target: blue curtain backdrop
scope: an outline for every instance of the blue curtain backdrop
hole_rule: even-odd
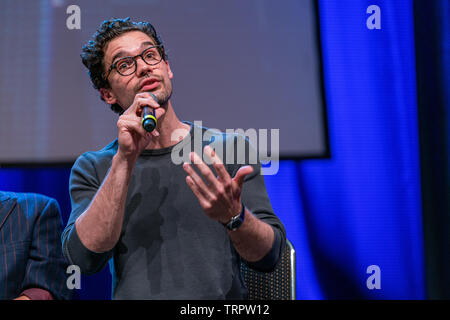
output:
[[[423,244],[417,117],[413,14],[411,0],[383,1],[352,0],[348,1],[319,1],[319,12],[325,93],[331,154],[331,159],[295,161],[281,161],[278,175],[266,177],[267,188],[274,208],[286,226],[288,238],[294,243],[297,256],[297,299],[365,298],[370,299],[421,299],[425,298]],[[0,169],[0,190],[40,192],[59,199],[66,223],[70,208],[67,191],[69,168]],[[104,274],[97,277],[83,278],[82,289],[76,296],[84,299],[101,299],[110,297],[109,276]],[[381,9],[381,30],[370,30],[366,28],[367,6],[377,4]],[[371,265],[379,266],[381,273],[381,289],[368,290],[366,269]]]
[[[319,9],[325,89],[331,154],[331,159],[282,162],[279,175],[266,178],[272,202],[286,225],[288,235],[297,250],[297,294],[300,299],[338,299],[353,298],[376,299],[421,299],[425,298],[423,237],[422,222],[414,44],[414,24],[411,1],[375,1],[381,10],[381,30],[369,30],[366,26],[366,10],[374,1],[319,1]],[[381,290],[369,290],[365,282],[370,275],[365,272],[370,265],[378,265],[381,273]]]
[[[359,298],[424,299],[423,245],[416,93],[414,41],[414,25],[412,1],[319,1],[319,8],[321,30],[325,87],[330,136],[331,160],[305,161],[297,165],[299,193],[303,206],[303,217],[310,253],[317,279],[311,286],[319,286],[321,295],[304,298]],[[381,29],[369,30],[366,25],[366,8],[375,3],[381,8]],[[368,290],[366,283],[368,276],[366,270],[369,265],[378,265],[381,271],[381,290]]]

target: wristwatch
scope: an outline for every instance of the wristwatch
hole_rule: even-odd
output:
[[[237,215],[231,218],[232,219],[228,222],[223,224],[228,230],[233,231],[237,230],[242,224],[244,220],[245,216],[245,207],[243,203],[242,206],[242,212]]]

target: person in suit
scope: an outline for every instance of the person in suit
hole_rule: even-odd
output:
[[[62,252],[60,240],[62,227],[62,221],[59,206],[56,200],[39,194],[6,192],[0,191],[0,299],[39,300],[70,299],[70,292],[66,285],[66,272],[67,264]]]

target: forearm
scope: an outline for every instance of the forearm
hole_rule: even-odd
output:
[[[94,252],[105,252],[111,250],[115,245],[119,238],[121,230],[127,193],[130,179],[134,164],[131,164],[118,154],[113,157],[111,168],[104,181],[86,211],[78,217],[75,223],[76,230],[81,241],[85,247]]]
[[[242,258],[249,262],[256,262],[263,258],[271,249],[274,241],[274,232],[271,226],[255,217],[248,209],[245,209],[245,219],[241,226],[236,231],[227,231],[236,250]]]

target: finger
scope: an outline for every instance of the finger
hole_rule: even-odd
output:
[[[183,168],[188,175],[190,177],[197,187],[198,191],[201,192],[205,199],[209,200],[213,200],[215,198],[214,197],[210,191],[210,190],[206,185],[202,179],[188,163],[183,163]]]
[[[147,105],[155,109],[160,107],[160,105],[157,100],[155,96],[151,93],[149,92],[143,92],[136,94],[135,99],[143,99]]]
[[[159,137],[160,134],[159,133],[156,129],[156,127],[154,130],[150,132],[151,135],[155,137]]]
[[[158,119],[164,115],[166,111],[164,108],[160,108],[160,107],[156,109],[155,110],[155,117]]]
[[[147,102],[150,100],[148,99],[153,100],[153,103],[156,103],[153,98],[152,98],[146,93],[149,96],[137,96],[132,106],[128,109],[126,111],[123,115],[129,117],[134,117],[136,120],[141,121],[142,114],[144,106],[145,107],[150,105]],[[157,106],[154,110],[154,115],[157,120],[162,117],[165,113],[165,109],[158,107]],[[151,133],[152,136],[157,137],[160,135],[159,131],[157,130],[158,126]],[[153,108],[155,107],[153,106],[149,106]],[[158,104],[155,105],[159,106]]]
[[[248,165],[246,166],[244,166],[239,169],[233,179],[233,181],[235,181],[239,187],[239,188],[243,188],[242,187],[245,177],[253,172],[253,167]]]
[[[210,159],[212,163],[223,164],[223,163],[221,159],[216,153],[215,151],[211,146],[207,145],[208,146],[205,146],[203,150],[205,155]]]
[[[158,107],[157,108],[153,110],[155,111],[153,113],[156,119],[158,120],[165,114],[166,110],[164,108]],[[157,124],[155,129],[151,132],[153,136],[158,137],[160,135],[158,130],[159,126],[159,122],[157,120]]]
[[[195,152],[191,152],[190,156],[192,161],[198,169],[204,178],[208,185],[212,187],[215,191],[221,191],[221,187],[219,182],[216,177],[211,170],[202,160]]]
[[[154,109],[156,109],[160,108],[160,106],[150,94],[150,93],[146,92],[142,92],[137,94],[136,95],[131,106],[125,110],[124,114],[136,114],[136,116],[140,117],[142,112],[142,109],[144,106],[148,106]]]
[[[137,120],[133,117],[131,117],[121,116],[118,121],[117,124],[119,131],[126,131],[133,132],[137,133],[142,136],[148,136],[148,132],[143,128],[140,122],[140,120]]]
[[[218,155],[216,153],[210,146],[206,146],[204,149],[204,153],[210,160],[217,174],[219,179],[227,185],[230,185],[231,179],[231,178],[222,161]]]
[[[140,117],[141,115],[142,117],[143,108],[145,107],[149,107],[153,109],[153,111],[154,111],[161,108],[160,107],[151,97],[139,97],[135,99],[133,104],[136,105],[135,112],[136,115]]]
[[[207,208],[209,203],[205,198],[201,191],[198,188],[198,187],[190,176],[186,176],[186,183],[187,183],[189,187],[197,198],[202,208]]]
[[[119,120],[124,121],[129,121],[130,126],[129,126],[131,129],[131,124],[134,123],[133,130],[139,132],[141,135],[148,134],[152,136],[157,137],[160,135],[156,128],[151,132],[150,133],[145,130],[142,125],[142,118],[138,117],[134,114],[123,114],[119,119]],[[118,125],[119,127],[119,123],[118,121]]]

